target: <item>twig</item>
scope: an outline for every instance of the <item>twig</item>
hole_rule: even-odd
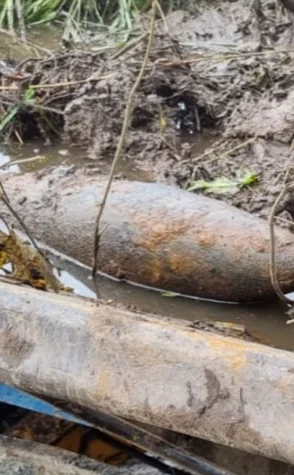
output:
[[[38,156],[21,159],[17,159],[10,161],[7,162],[1,165],[0,166],[0,170],[4,169],[8,167],[15,166],[15,165],[27,163],[36,161],[37,160],[45,160],[46,158],[46,157],[38,155]]]
[[[139,44],[148,36],[148,32],[141,35],[141,36],[137,38],[132,41],[127,42],[123,48],[121,48],[106,59],[100,67],[98,71],[98,74],[102,75],[102,73],[109,64],[112,61],[119,58],[120,56],[124,54],[131,49],[135,48],[138,44]],[[89,80],[91,80],[90,77]]]
[[[216,147],[210,148],[206,150],[202,153],[201,154],[196,156],[197,157],[192,157],[188,159],[187,159],[182,163],[196,162],[200,161],[204,158],[210,155],[219,150],[221,146],[223,146],[227,145],[228,141],[224,141],[226,142],[222,143]]]
[[[109,61],[111,61],[115,59],[117,59],[122,55],[129,51],[131,49],[135,47],[143,41],[148,37],[148,32],[146,32],[139,37],[131,41],[127,42],[127,44],[112,55],[109,59]]]
[[[170,30],[165,16],[161,6],[158,0],[156,0],[156,6],[158,10],[160,15],[166,31],[169,36],[170,36]]]
[[[112,77],[114,75],[110,74],[106,74],[108,75],[103,75],[94,78],[92,74],[89,78],[88,78],[81,80],[72,81],[60,83],[45,84],[41,84],[35,85],[30,86],[31,89],[41,89],[63,87],[73,86],[90,82],[94,81],[98,81],[104,79],[108,79]]]
[[[223,158],[228,155],[235,151],[244,147],[255,141],[257,137],[255,136],[251,138],[222,153],[215,158],[216,159]],[[188,161],[192,161],[194,163],[199,161],[206,156],[219,150],[220,146],[217,146],[217,147],[210,149],[206,151],[200,155],[192,158]]]
[[[171,60],[164,58],[160,58],[153,63],[159,67],[167,67],[167,68],[206,61],[212,61],[214,60],[219,61],[235,59],[242,57],[260,57],[273,55],[278,54],[285,54],[294,53],[294,49],[282,49],[280,50],[270,50],[259,52],[234,52],[226,52],[207,54],[207,55],[200,53],[194,54],[192,58],[181,59]]]
[[[175,147],[170,143],[169,142],[166,138],[164,134],[161,134],[160,138],[165,144],[172,152],[173,153],[176,160],[179,161],[181,160],[181,156],[177,151],[176,147]]]
[[[30,89],[47,89],[63,87],[68,87],[86,83],[94,81],[98,81],[102,79],[107,79],[111,77],[112,77],[112,73],[107,75],[103,75],[96,78],[97,77],[94,78],[91,76],[88,78],[81,80],[71,81],[60,83],[44,84],[30,85]],[[16,86],[0,86],[0,91],[10,90],[14,91],[18,91],[20,87]]]
[[[17,131],[15,128],[14,133],[20,145],[24,145],[23,141],[18,131]]]
[[[1,90],[6,91],[6,90],[9,91],[18,91],[19,89],[19,87],[15,86],[0,86],[0,90],[3,91]]]
[[[22,281],[14,279],[13,277],[7,276],[0,276],[0,282],[12,284],[17,285],[22,285],[23,283]]]
[[[108,181],[101,204],[100,205],[95,225],[94,246],[94,260],[93,265],[92,274],[94,277],[97,269],[100,237],[99,228],[101,219],[113,179],[116,167],[119,161],[123,148],[132,110],[133,99],[138,89],[144,74],[149,57],[151,49],[154,33],[155,26],[156,8],[157,1],[153,0],[152,5],[152,13],[149,36],[145,54],[140,71],[130,93],[126,106],[124,120],[121,133],[115,155],[112,164]]]
[[[291,220],[278,216],[277,215],[276,220],[277,220],[284,223],[292,226],[294,225],[294,221],[289,221]]]
[[[63,111],[58,109],[46,106],[41,105],[29,100],[25,101],[17,100],[8,100],[2,99],[1,102],[2,104],[13,105],[17,105],[23,108],[27,107],[31,107],[36,109],[42,111],[50,112],[59,115],[64,115]]]
[[[294,183],[289,185],[285,185],[278,196],[274,203],[273,207],[272,207],[269,219],[270,237],[270,258],[269,267],[271,282],[274,289],[278,297],[284,302],[292,305],[293,301],[284,295],[280,287],[278,282],[276,265],[275,244],[275,238],[274,225],[275,215],[278,207],[282,199],[287,192],[294,190]]]
[[[15,6],[18,19],[19,26],[20,30],[20,36],[22,41],[26,42],[26,32],[24,16],[23,8],[21,0],[15,0]]]
[[[13,208],[10,203],[8,196],[1,180],[0,181],[0,187],[2,191],[2,200],[11,213],[23,229],[33,245],[39,254],[47,261],[48,261],[48,259],[40,249],[26,226],[18,214]]]
[[[170,40],[172,49],[174,49],[181,62],[184,59],[179,45],[179,39],[172,35],[172,34],[168,25],[168,24],[167,20],[160,3],[159,0],[156,0],[156,6],[159,12],[159,13],[167,34]],[[186,64],[186,69],[191,72],[190,64]]]

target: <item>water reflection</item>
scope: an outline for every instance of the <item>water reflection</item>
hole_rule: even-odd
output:
[[[102,276],[97,277],[94,282],[91,278],[91,270],[86,266],[80,265],[73,260],[58,254],[51,255],[55,264],[60,268],[66,270],[66,274],[61,275],[66,277],[65,284],[70,281],[68,276],[75,277],[72,283],[76,294],[94,297],[98,294],[100,299],[110,300],[116,303],[120,303],[130,308],[149,313],[172,317],[178,319],[192,321],[198,320],[203,321],[215,321],[236,323],[244,325],[249,332],[266,344],[289,350],[294,350],[294,325],[285,325],[289,317],[286,315],[287,307],[278,301],[265,304],[242,305],[214,303],[190,298],[178,297],[165,297],[159,292],[150,289],[142,288]],[[84,295],[85,286],[88,290]]]

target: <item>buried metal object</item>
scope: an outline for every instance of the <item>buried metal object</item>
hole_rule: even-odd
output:
[[[1,306],[0,333],[0,381],[41,397],[67,401],[87,410],[109,413],[121,418],[149,424],[161,428],[205,439],[213,442],[294,464],[294,433],[292,429],[294,413],[294,353],[275,349],[258,344],[203,332],[169,319],[131,312],[125,309],[73,297],[51,294],[0,282]]]
[[[107,274],[136,283],[202,298],[235,302],[265,301],[275,298],[269,274],[269,252],[270,248],[269,227],[266,222],[222,202],[161,184],[118,181],[113,184],[103,216],[98,264],[99,270]],[[12,204],[24,220],[31,233],[48,245],[88,265],[92,265],[95,220],[106,182],[80,172],[76,174],[58,178],[55,172],[39,176],[34,174],[6,177],[4,183]],[[276,255],[278,280],[285,293],[294,290],[294,238],[289,231],[276,228]],[[7,216],[7,212],[1,204],[0,213]]]

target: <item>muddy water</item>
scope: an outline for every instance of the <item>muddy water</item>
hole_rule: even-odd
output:
[[[0,147],[0,174],[8,171],[17,173],[36,172],[48,167],[56,167],[61,165],[70,166],[85,166],[92,170],[97,174],[108,174],[110,169],[112,157],[107,160],[97,161],[85,158],[85,152],[80,147],[67,147],[58,142],[50,146],[46,146],[38,142],[33,142],[23,146],[15,145],[7,147]],[[152,171],[142,169],[135,165],[123,161],[117,170],[117,175],[130,180],[151,181],[155,181]],[[15,165],[9,165],[10,162],[17,162]]]
[[[97,294],[99,298],[113,301],[143,311],[180,319],[184,319],[192,322],[196,320],[228,322],[244,325],[249,332],[266,344],[289,350],[294,350],[294,325],[285,325],[288,318],[285,314],[285,307],[278,302],[268,304],[252,305],[242,305],[215,303],[184,297],[164,296],[168,294],[116,281],[100,275],[93,283],[90,269],[60,256],[52,256],[54,263],[60,268],[65,270],[61,272],[61,279],[65,284],[74,287],[76,295],[83,295],[95,298]]]
[[[56,266],[60,269],[60,277],[64,284],[74,289],[75,294],[92,298],[98,297],[106,300],[110,300],[142,311],[188,320],[192,322],[196,320],[230,322],[244,325],[249,332],[266,344],[289,350],[294,350],[294,325],[285,325],[288,318],[284,311],[288,310],[279,302],[267,304],[253,305],[233,305],[210,302],[167,294],[117,281],[100,275],[94,282],[91,278],[91,270],[64,256],[54,253],[51,257]],[[42,159],[17,164],[9,168],[17,172],[22,173],[40,170],[46,166],[71,165],[85,164],[83,151],[77,148],[68,149],[58,143],[53,146],[45,147],[36,142],[24,147],[0,148],[0,166],[12,160],[21,160],[41,155]],[[119,171],[125,178],[152,181],[152,173],[141,170],[124,163]],[[91,161],[86,164],[97,169],[101,168],[101,172],[108,173],[110,163],[95,163]],[[203,144],[199,143],[198,153],[203,153]],[[206,146],[211,146],[210,140]]]
[[[7,60],[20,61],[27,59],[29,57],[39,57],[44,55],[45,50],[51,49],[52,50],[58,50],[60,46],[61,35],[60,30],[56,26],[48,24],[47,25],[43,25],[35,26],[33,30],[28,30],[27,35],[27,39],[28,43],[26,44],[14,35],[4,30],[1,30],[0,35],[0,49],[1,59]]]

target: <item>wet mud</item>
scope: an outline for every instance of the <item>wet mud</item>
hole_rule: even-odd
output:
[[[202,2],[196,8],[193,1],[185,9],[168,15],[167,22],[174,41],[162,27],[158,26],[149,65],[135,100],[130,130],[127,136],[122,163],[117,172],[120,178],[162,182],[183,188],[193,180],[213,180],[223,175],[230,178],[247,169],[256,175],[259,181],[235,194],[229,193],[210,195],[264,219],[268,218],[271,208],[286,179],[291,182],[293,157],[291,149],[294,127],[294,51],[290,41],[291,23],[286,12],[274,1],[262,1],[262,11],[250,11],[250,0]],[[81,165],[97,180],[108,172],[121,131],[126,102],[142,62],[146,39],[123,54],[115,56],[117,52],[99,53],[80,51],[62,51],[40,58],[23,57],[12,64],[23,79],[17,81],[2,74],[2,86],[16,87],[15,91],[0,91],[0,110],[2,117],[19,100],[30,86],[36,86],[34,99],[45,108],[41,112],[35,106],[23,105],[12,124],[5,129],[5,141],[14,147],[18,140],[42,142],[51,151],[45,162],[55,167],[68,158],[58,151],[69,150],[69,164],[74,163],[73,171],[83,180],[79,169]],[[114,300],[145,310],[180,318],[184,317],[199,326],[199,319],[229,321],[244,324],[265,343],[293,351],[293,326],[286,327],[284,309],[278,304],[263,306],[230,306],[166,297],[105,279],[104,284],[97,289],[91,282],[93,292]],[[240,473],[267,473],[292,473],[292,467],[278,467],[277,462],[268,460],[252,462],[252,457],[240,453],[224,456],[224,450],[209,447],[206,455],[214,450],[212,459]],[[290,194],[282,203],[278,222],[292,231],[293,199]],[[27,187],[26,193],[18,196],[18,207],[21,214],[25,207],[26,194],[33,200],[37,190]],[[16,173],[43,169],[43,163],[17,165]],[[39,206],[50,207],[54,200],[47,185],[47,199],[41,204],[36,201],[30,211]],[[89,283],[87,272],[82,277],[85,289]],[[204,455],[207,442],[203,442],[198,452]],[[45,168],[40,174],[40,183],[48,173]],[[37,153],[33,145],[27,156]],[[77,265],[71,273],[77,272]]]
[[[264,219],[268,218],[272,206],[286,179],[291,182],[293,157],[291,149],[294,127],[294,51],[290,41],[291,23],[286,12],[272,1],[262,1],[262,14],[256,10],[251,17],[250,0],[211,2],[195,7],[192,3],[186,11],[178,11],[166,17],[174,42],[162,27],[158,27],[147,71],[135,100],[130,130],[127,136],[122,165],[117,172],[120,178],[162,182],[183,188],[193,180],[213,180],[223,175],[230,178],[235,177],[240,171],[248,169],[259,178],[255,184],[234,194],[229,193],[210,195]],[[2,86],[17,86],[17,91],[0,91],[0,111],[2,115],[21,98],[29,86],[52,85],[57,86],[36,89],[35,99],[46,108],[46,118],[33,106],[23,107],[12,124],[5,131],[5,141],[14,147],[18,134],[25,142],[33,140],[41,141],[54,152],[45,163],[55,166],[64,161],[62,154],[58,156],[59,150],[69,149],[69,155],[74,155],[75,174],[80,175],[79,166],[84,166],[88,174],[99,179],[101,175],[107,175],[121,131],[126,102],[142,62],[146,40],[116,58],[116,51],[105,53],[63,51],[46,57],[26,59],[12,64],[23,77],[21,82],[2,76]],[[293,326],[286,327],[284,309],[277,305],[242,307],[203,303],[180,298],[166,298],[138,288],[134,291],[122,282],[119,287],[108,279],[101,291],[104,297],[134,304],[138,308],[168,315],[193,321],[200,318],[243,323],[266,343],[293,351]],[[235,463],[225,457],[222,447],[219,457],[216,453],[213,459],[241,473],[260,473],[260,460],[252,467],[248,455],[237,454]],[[280,207],[279,224],[292,230],[293,198],[289,194]],[[291,468],[278,469],[276,463],[265,460],[264,473],[293,473]],[[18,172],[34,171],[43,168],[35,163],[19,167]],[[32,198],[36,190],[27,188],[26,193],[18,198],[20,212],[28,192]],[[47,203],[41,204],[51,206],[53,197],[48,192]],[[46,169],[40,173],[40,177],[48,175]],[[86,287],[88,277],[87,273],[83,278]],[[200,454],[206,453],[202,444]]]
[[[183,187],[193,180],[212,180],[221,176],[232,178],[247,168],[258,177],[257,183],[235,194],[225,193],[214,196],[266,219],[273,203],[283,185],[286,173],[291,180],[291,144],[293,136],[294,68],[294,55],[291,43],[291,21],[281,6],[266,0],[262,2],[262,10],[250,8],[250,0],[220,1],[215,5],[205,2],[195,8],[188,2],[187,10],[175,11],[167,16],[168,31],[158,23],[150,58],[144,78],[135,100],[130,129],[126,139],[123,159],[125,163],[152,173],[152,179]],[[41,58],[29,58],[14,66],[20,77],[17,82],[4,74],[2,80],[3,86],[18,86],[15,91],[5,90],[0,93],[0,107],[4,113],[8,106],[21,98],[28,87],[35,87],[34,100],[44,108],[42,112],[33,106],[23,107],[12,125],[6,129],[6,139],[11,141],[15,132],[25,140],[38,137],[47,142],[59,136],[65,143],[83,147],[85,163],[95,173],[107,173],[109,160],[113,157],[121,131],[126,102],[141,65],[147,38],[135,42],[131,48],[104,52],[64,51]],[[282,206],[279,224],[289,227],[293,213],[293,200],[290,195]],[[205,155],[198,146],[202,137],[207,145]],[[141,18],[143,26],[147,29],[149,16]]]

